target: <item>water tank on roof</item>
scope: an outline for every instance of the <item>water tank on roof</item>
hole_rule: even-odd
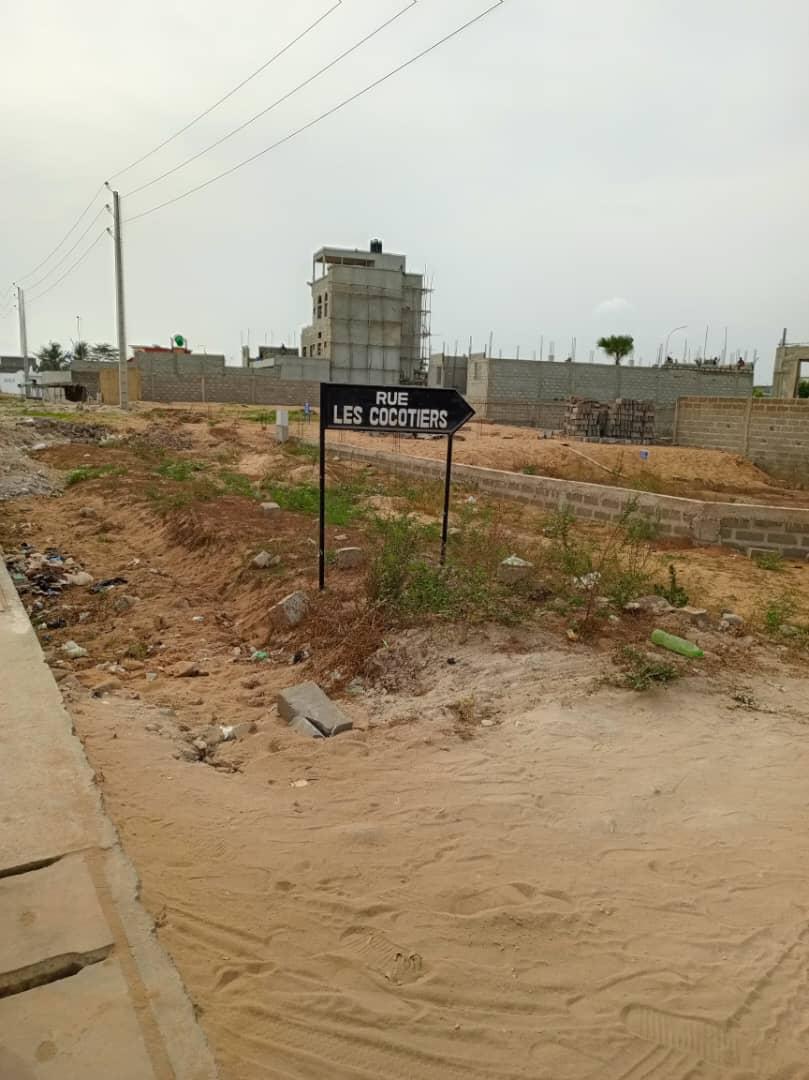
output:
[[[370,252],[376,254],[381,254],[383,250],[382,240],[376,239],[372,239],[370,245]]]

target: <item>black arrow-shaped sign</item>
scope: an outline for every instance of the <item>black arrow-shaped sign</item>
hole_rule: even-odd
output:
[[[444,388],[363,386],[348,384],[321,384],[321,426],[328,429],[451,436],[476,414],[457,390]]]
[[[447,547],[453,436],[476,413],[455,389],[393,386],[366,386],[347,384],[320,383],[320,493],[319,588],[325,589],[325,437],[327,429],[403,434],[447,436],[447,450],[441,552],[441,561],[443,565]]]

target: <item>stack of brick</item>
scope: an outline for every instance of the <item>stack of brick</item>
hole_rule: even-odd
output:
[[[609,437],[628,442],[649,442],[655,439],[655,402],[630,399],[616,399],[610,406]]]
[[[608,404],[589,400],[571,399],[567,405],[563,431],[566,436],[588,440],[609,440],[619,442],[652,442],[655,436],[655,402],[627,399],[618,399]]]
[[[609,407],[596,401],[581,399],[571,399],[567,405],[563,431],[566,436],[585,439],[602,438],[606,436],[609,425]]]

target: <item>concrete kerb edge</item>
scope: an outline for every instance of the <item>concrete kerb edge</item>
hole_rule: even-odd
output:
[[[712,502],[542,476],[529,475],[458,463],[452,467],[454,479],[498,496],[536,503],[549,509],[565,506],[575,515],[590,518],[593,514],[582,513],[582,504],[598,511],[598,520],[616,519],[630,500],[635,501],[641,510],[660,515],[662,535],[687,536],[699,544],[721,544],[744,551],[750,542],[733,537],[734,531],[751,529],[753,519],[767,516],[774,519],[772,527],[782,529],[785,535],[783,541],[775,539],[765,541],[772,550],[809,555],[809,508],[782,507],[765,504]],[[395,472],[443,477],[444,463],[438,460],[348,445],[327,446],[327,454],[334,458],[351,458],[378,464]],[[792,539],[796,533],[802,535],[804,542],[796,546]]]
[[[156,1027],[162,1044],[152,1056],[157,1068],[161,1057],[166,1057],[175,1080],[217,1080],[218,1072],[204,1034],[195,1017],[192,1006],[177,969],[156,938],[154,923],[139,901],[140,885],[136,870],[121,846],[119,834],[107,813],[95,775],[69,717],[33,629],[4,564],[0,560],[0,613],[5,617],[16,642],[41,660],[41,669],[35,673],[50,701],[49,710],[60,713],[61,730],[67,757],[75,768],[88,815],[93,817],[88,834],[89,847],[64,851],[53,849],[49,858],[83,858],[92,876],[102,910],[120,950],[114,952],[126,974],[133,1006],[139,1016],[144,1039],[149,1045],[149,1027]]]

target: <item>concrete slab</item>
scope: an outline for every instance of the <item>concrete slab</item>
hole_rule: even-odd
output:
[[[109,959],[86,968],[74,976],[0,1000],[0,1080],[130,1080],[157,1080],[160,1074],[156,1071],[140,1029],[122,970],[117,961]]]
[[[0,670],[14,675],[0,679],[0,785],[3,794],[0,803],[0,870],[32,864],[72,850],[111,845],[115,841],[112,827],[99,811],[93,776],[78,740],[72,737],[72,725],[25,611],[20,604],[4,565],[0,562]]]
[[[81,856],[74,856],[44,869],[0,879],[0,925],[5,929],[0,938],[0,995],[14,991],[16,986],[34,977],[44,977],[50,968],[64,966],[66,957],[82,957],[110,950],[115,940],[99,904],[94,883]]]
[[[310,681],[282,690],[278,696],[278,707],[279,715],[291,723],[298,717],[304,718],[324,735],[330,737],[351,729],[353,725],[351,720],[333,703],[316,683]]]
[[[90,769],[26,614],[0,560],[0,671],[14,673],[0,684],[0,972],[0,1053],[0,1080],[76,1080],[108,1080],[216,1080],[217,1069],[178,974],[156,939],[153,923],[138,900],[138,879],[104,810]]]

